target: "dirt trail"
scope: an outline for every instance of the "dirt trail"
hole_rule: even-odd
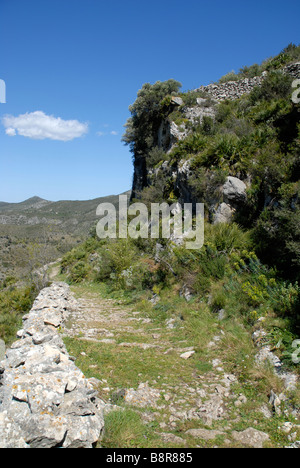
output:
[[[215,335],[209,345],[209,352],[212,357],[205,372],[199,371],[197,351],[184,336],[182,324],[174,319],[158,324],[140,312],[118,303],[114,300],[102,298],[99,293],[83,291],[75,288],[77,298],[79,305],[67,324],[66,335],[70,338],[75,339],[79,347],[78,354],[84,365],[88,365],[83,371],[98,378],[99,393],[113,399],[120,397],[129,406],[141,412],[143,421],[155,423],[158,428],[158,433],[167,446],[203,446],[210,444],[217,438],[222,441],[221,446],[236,446],[238,440],[231,423],[239,418],[239,411],[247,402],[247,398],[233,390],[237,383],[236,377],[225,372],[218,351],[218,346],[222,339],[222,334]],[[256,435],[246,445],[261,445],[268,440],[268,435],[255,429]]]

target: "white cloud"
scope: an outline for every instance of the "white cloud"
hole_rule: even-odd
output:
[[[6,130],[6,134],[10,136],[15,136],[16,134],[16,130],[13,128],[7,128]]]
[[[118,132],[116,131],[110,131],[109,133],[100,131],[99,130],[96,134],[97,136],[101,136],[100,137],[109,135],[116,136],[118,135]]]
[[[48,139],[62,141],[69,141],[82,136],[88,132],[88,123],[82,123],[76,120],[64,120],[58,117],[50,116],[41,111],[35,111],[37,112],[23,114],[16,117],[9,115],[4,116],[2,120],[7,136],[14,136],[19,135],[33,139],[39,140]]]

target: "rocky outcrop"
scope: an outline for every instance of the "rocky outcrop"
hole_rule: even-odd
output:
[[[5,358],[0,364],[0,448],[91,448],[98,440],[104,426],[103,413],[105,405],[98,397],[91,383],[74,364],[74,360],[68,354],[60,335],[59,331],[71,310],[78,306],[70,292],[69,287],[63,283],[55,283],[50,287],[41,291],[28,315],[23,318],[23,327],[18,333],[18,340],[6,352]]]
[[[286,370],[283,363],[273,351],[272,353],[269,343],[269,338],[267,332],[264,330],[263,325],[266,318],[262,317],[256,323],[255,327],[256,329],[252,337],[255,344],[259,350],[256,356],[256,361],[258,365],[263,365],[267,363],[273,368],[275,373],[279,378],[283,380],[285,388],[292,391],[296,389],[297,384],[298,380],[296,373],[290,372]]]
[[[212,208],[213,214],[213,220],[214,224],[225,223],[232,221],[235,211],[244,204],[247,198],[246,192],[247,188],[246,184],[241,180],[235,177],[229,176],[221,189],[222,199],[223,197],[223,202],[216,206]]]
[[[229,81],[225,83],[211,84],[194,89],[195,93],[201,93],[201,97],[195,98],[195,104],[191,106],[184,105],[184,100],[180,97],[172,97],[169,109],[169,115],[162,119],[157,133],[154,137],[155,145],[162,149],[165,153],[170,153],[180,141],[184,140],[187,136],[193,132],[193,127],[203,123],[205,118],[214,119],[216,114],[217,107],[219,103],[225,100],[236,100],[247,94],[251,93],[254,88],[262,85],[269,72],[263,72],[262,75],[251,78],[240,79],[236,81]],[[135,155],[134,166],[134,178],[133,183],[132,198],[139,198],[141,193],[145,187],[151,186],[157,176],[168,175],[169,179],[174,181],[174,190],[178,198],[179,202],[196,202],[188,182],[191,174],[189,161],[180,161],[175,168],[170,166],[168,162],[164,162],[159,168],[152,169],[147,168],[147,154],[143,155]],[[231,219],[234,213],[238,207],[237,203],[225,200],[221,204],[216,205],[213,209],[213,217],[216,222],[226,222]],[[293,78],[300,78],[300,61],[286,66],[280,71],[289,75]],[[177,120],[172,122],[172,114],[174,110],[178,110],[182,116]],[[236,187],[234,187],[234,197],[237,197]],[[226,192],[223,197],[226,198]]]

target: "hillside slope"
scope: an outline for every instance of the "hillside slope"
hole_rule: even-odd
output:
[[[119,195],[112,195],[91,200],[83,201],[64,201],[52,202],[35,196],[20,203],[0,203],[0,279],[15,272],[19,277],[24,266],[28,252],[28,245],[44,246],[47,251],[39,263],[48,263],[56,259],[69,250],[77,243],[82,241],[89,235],[89,231],[94,227],[97,221],[96,210],[99,203],[111,203],[118,207]],[[124,193],[130,196],[130,191]]]

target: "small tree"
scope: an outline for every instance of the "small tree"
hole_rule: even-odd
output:
[[[144,84],[141,90],[139,90],[135,103],[129,107],[131,115],[126,124],[126,131],[123,137],[123,142],[130,147],[131,151],[135,157],[147,155],[151,149],[157,145],[157,132],[162,119],[161,110],[161,103],[164,98],[169,95],[177,95],[182,84],[172,79],[164,82],[157,81],[153,86],[149,83]]]

